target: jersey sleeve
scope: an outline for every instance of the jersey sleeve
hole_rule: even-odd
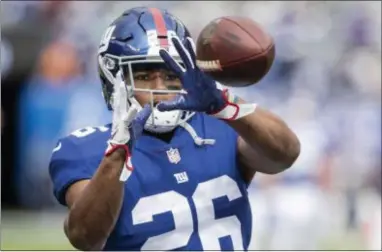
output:
[[[90,163],[88,159],[83,153],[80,147],[73,142],[70,138],[64,138],[59,140],[56,146],[53,151],[49,166],[49,172],[51,180],[53,183],[53,191],[54,195],[60,204],[66,206],[65,195],[68,188],[74,183],[81,180],[88,179],[92,177],[94,172],[94,168],[90,167]]]

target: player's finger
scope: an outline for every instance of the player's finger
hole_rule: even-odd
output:
[[[120,82],[124,82],[124,77],[123,70],[121,67],[120,69],[117,73],[116,77],[116,81]]]
[[[134,141],[142,134],[144,127],[145,124],[152,112],[150,104],[146,104],[138,113],[133,121],[132,121],[130,130],[131,140],[133,140],[128,143],[131,143],[133,146]]]
[[[130,105],[128,102],[128,93],[126,84],[122,81],[121,80],[119,86],[120,92],[120,96],[119,107],[120,113],[121,115],[125,113],[127,112],[125,111],[129,111]]]
[[[187,102],[184,95],[177,95],[175,99],[167,101],[163,101],[161,102],[157,105],[157,109],[160,111],[164,111],[179,110],[183,110],[187,108]]]
[[[196,47],[194,42],[192,38],[188,37],[187,37],[185,42],[185,46],[188,51],[189,52],[193,63],[195,64],[196,60]]]
[[[194,64],[191,56],[190,53],[184,46],[178,37],[173,37],[172,40],[173,44],[186,67],[186,69],[192,69],[194,68]]]
[[[165,50],[164,49],[160,49],[159,53],[164,62],[170,70],[174,72],[178,77],[182,76],[185,71],[185,69]]]
[[[135,124],[139,124],[143,126],[144,125],[151,114],[152,110],[150,104],[146,104],[139,112],[137,116],[135,117],[134,122]]]
[[[114,84],[113,89],[114,87],[114,90],[112,96],[113,114],[113,121],[117,121],[119,120],[121,115],[120,110],[120,89],[119,84]]]
[[[138,112],[138,107],[134,104],[132,104],[128,110],[129,111],[125,112],[124,116],[123,121],[126,122],[127,125],[130,125],[132,121],[133,121],[136,116]]]

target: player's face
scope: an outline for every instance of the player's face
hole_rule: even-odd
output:
[[[152,90],[162,90],[164,91],[169,90],[178,91],[182,89],[181,83],[178,77],[174,73],[167,69],[163,66],[154,65],[147,67],[139,67],[133,68],[133,75],[134,85],[135,89],[141,89],[142,91],[135,90],[135,97],[139,103],[143,106],[145,104],[150,103],[151,96],[149,91],[153,91],[154,106],[160,101],[173,99],[176,94],[174,93],[159,93]]]

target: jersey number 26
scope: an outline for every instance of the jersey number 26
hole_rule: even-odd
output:
[[[219,198],[225,196],[231,201],[241,197],[242,195],[235,181],[224,174],[223,176],[201,183],[197,186],[192,198],[196,211],[198,224],[198,233],[204,250],[221,250],[219,242],[219,238],[230,236],[233,243],[234,250],[243,250],[243,245],[240,220],[235,216],[216,219],[214,210],[213,199]],[[132,211],[133,226],[154,221],[152,216],[167,212],[172,212],[175,226],[174,230],[149,238],[141,248],[143,250],[171,250],[186,246],[193,232],[193,219],[190,204],[186,197],[172,190],[167,192],[141,198]]]

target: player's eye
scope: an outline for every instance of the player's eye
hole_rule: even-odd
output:
[[[134,77],[135,80],[142,81],[148,81],[149,79],[149,75],[147,74],[136,74]]]
[[[169,81],[174,81],[178,80],[178,77],[174,74],[167,74],[166,76],[166,80]]]

